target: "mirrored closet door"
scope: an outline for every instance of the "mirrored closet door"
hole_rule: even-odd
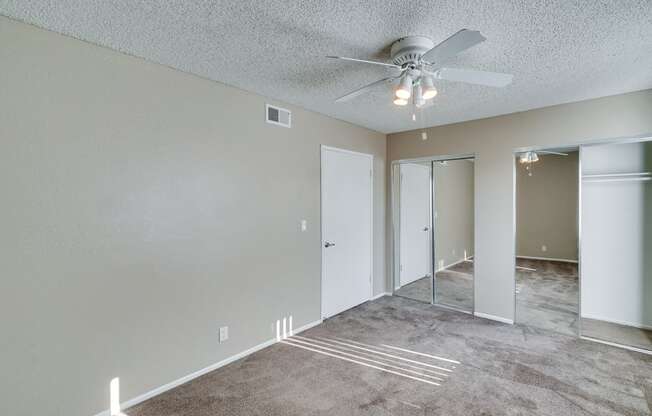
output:
[[[467,312],[473,312],[474,299],[473,276],[474,232],[474,160],[470,158],[405,162],[395,162],[392,166],[392,207],[394,262],[394,295]]]
[[[433,161],[435,261],[435,303],[467,312],[472,312],[474,304],[474,290],[473,286],[474,266],[473,260],[474,250],[474,159],[455,159],[455,160]]]
[[[580,334],[584,337],[639,349],[652,350],[652,141],[585,146],[581,148],[581,170],[582,176],[581,199],[581,235],[580,252],[581,256],[580,277],[581,307]]]
[[[433,298],[432,272],[431,187],[432,170],[430,161],[421,163],[402,163],[395,166],[396,172],[395,179],[397,202],[395,212],[397,217],[395,223],[398,238],[394,246],[398,248],[396,262],[398,266],[395,275],[395,295],[401,296],[424,302],[431,303]]]

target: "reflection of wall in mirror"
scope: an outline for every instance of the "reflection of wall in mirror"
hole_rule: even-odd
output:
[[[438,271],[464,260],[473,257],[474,249],[474,163],[471,158],[461,160],[450,160],[443,162],[434,162],[435,215],[435,241],[436,263]]]

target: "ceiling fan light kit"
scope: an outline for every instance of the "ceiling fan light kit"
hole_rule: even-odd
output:
[[[539,150],[537,151],[528,151],[524,152],[519,155],[519,162],[524,165],[529,177],[532,177],[533,175],[532,171],[533,163],[540,161],[539,153],[543,154],[547,154],[561,156],[569,156],[569,154],[561,152],[553,151]]]
[[[402,78],[400,83],[395,91],[395,95],[397,98],[406,99],[406,100],[413,96],[413,102],[416,107],[421,108],[426,104],[426,100],[429,100],[433,98],[437,95],[437,91],[434,86],[431,77],[427,76],[421,76],[415,81],[412,80],[409,74],[408,74]]]
[[[561,156],[568,156],[568,153],[561,152],[548,150],[539,150],[537,151],[528,151],[524,152],[519,155],[519,162],[523,164],[530,164],[539,161],[539,154],[547,154]]]
[[[408,104],[408,100],[403,98],[395,98],[393,102],[395,105],[400,106],[404,106]]]
[[[410,74],[405,74],[401,79],[398,87],[395,92],[396,97],[403,99],[409,99],[411,95],[412,91],[412,86],[413,82]]]
[[[435,88],[431,77],[422,77],[421,82],[423,90],[423,98],[427,100],[434,98],[437,94],[437,92],[436,88]]]
[[[524,153],[520,155],[520,159],[519,160],[521,164],[528,164],[536,162],[539,160],[538,154],[536,152],[530,151]]]
[[[398,80],[398,85],[394,91],[394,105],[403,106],[408,104],[408,99],[413,98],[413,103],[416,108],[422,108],[426,106],[426,102],[437,95],[434,79],[497,87],[503,87],[512,82],[512,75],[483,71],[448,68],[443,67],[442,63],[453,58],[459,53],[482,42],[487,39],[479,32],[467,29],[463,29],[437,45],[429,38],[421,36],[410,36],[399,39],[392,44],[390,52],[391,58],[391,63],[336,56],[326,56],[331,58],[367,64],[380,65],[401,71],[397,75],[374,82],[336,99],[336,102],[344,102],[363,94],[381,84],[394,83]]]
[[[419,83],[414,86],[413,92],[414,90],[413,99],[414,104],[417,108],[421,108],[425,103],[426,102],[424,97],[423,94],[421,83]]]

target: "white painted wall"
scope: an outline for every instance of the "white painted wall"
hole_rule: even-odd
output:
[[[595,182],[583,177],[582,187],[581,302],[581,312],[583,317],[635,326],[652,328],[652,181]],[[582,175],[645,172],[652,172],[652,142],[645,143],[589,146],[582,147]]]
[[[270,101],[293,111],[291,130],[264,122],[266,98],[0,17],[0,193],[0,415],[88,416],[108,408],[108,387],[111,377],[120,376],[124,401],[272,339],[275,320],[293,314],[295,329],[320,318],[320,143],[374,155],[374,293],[385,293],[385,135],[298,108]],[[218,344],[218,327],[229,325],[230,340]],[[307,220],[307,232],[300,231],[300,220]]]

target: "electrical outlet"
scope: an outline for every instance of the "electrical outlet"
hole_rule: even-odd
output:
[[[223,326],[225,327],[220,327],[219,332],[219,342],[221,343],[227,341],[229,337],[228,330],[228,326]]]
[[[546,245],[542,245],[541,248],[542,252],[546,252],[547,251],[547,247]]]

